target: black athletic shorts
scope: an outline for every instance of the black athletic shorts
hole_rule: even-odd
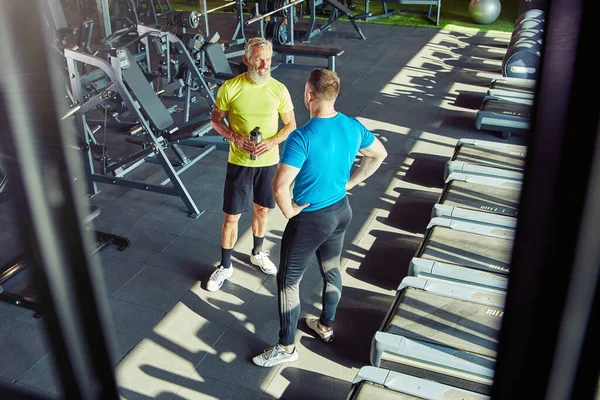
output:
[[[226,214],[237,215],[252,209],[252,203],[269,208],[274,208],[276,204],[272,190],[272,181],[275,175],[277,165],[262,167],[246,167],[228,163],[224,191],[223,210]]]

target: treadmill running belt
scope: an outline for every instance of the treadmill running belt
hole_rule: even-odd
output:
[[[459,231],[439,226],[434,226],[429,233],[418,257],[431,260],[456,264],[475,269],[507,275],[509,271],[513,244],[512,240]]]
[[[482,105],[481,111],[516,117],[529,118],[531,113],[531,106],[523,104],[503,101],[497,100],[488,100]]]
[[[461,161],[469,163],[497,168],[520,171],[523,170],[525,163],[525,154],[526,153],[495,148],[489,148],[464,144],[460,146],[454,159],[456,161]]]
[[[502,317],[503,313],[501,309],[467,301],[439,295],[412,288],[406,288],[391,319],[387,325],[385,331],[392,334],[399,335],[488,357],[495,358]]]
[[[513,190],[471,183],[459,181],[451,181],[448,186],[446,193],[443,199],[440,203],[443,205],[453,206],[496,214],[517,217],[520,194],[520,190]]]

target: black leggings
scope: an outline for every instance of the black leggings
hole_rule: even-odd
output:
[[[279,343],[286,346],[293,344],[300,314],[300,302],[299,285],[304,273],[313,254],[316,254],[323,279],[321,324],[327,327],[332,327],[342,290],[342,285],[340,269],[340,261],[346,229],[352,218],[352,210],[346,197],[331,206],[312,212],[302,212],[289,220],[282,237],[282,245],[279,269],[277,275],[280,321]]]

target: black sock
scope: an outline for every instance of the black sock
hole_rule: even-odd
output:
[[[254,236],[254,247],[252,250],[252,255],[255,255],[262,251],[263,241],[264,243],[264,237],[260,237]]]
[[[222,248],[221,250],[222,256],[220,265],[224,267],[225,268],[230,268],[231,266],[231,258],[232,250],[234,249],[228,249]]]

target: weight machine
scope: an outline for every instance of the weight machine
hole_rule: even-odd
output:
[[[71,113],[75,118],[78,131],[84,134],[82,149],[84,153],[86,170],[88,178],[88,193],[93,196],[98,193],[97,182],[121,186],[181,197],[190,216],[197,218],[205,212],[198,209],[178,176],[214,149],[216,145],[195,144],[205,151],[192,159],[188,158],[178,144],[185,139],[187,145],[194,145],[189,139],[201,137],[211,129],[209,111],[190,120],[190,102],[192,85],[197,85],[211,107],[214,103],[214,95],[181,40],[174,34],[138,25],[139,36],[124,45],[115,44],[129,32],[115,32],[105,43],[117,45],[105,48],[106,60],[77,50],[65,49],[64,53],[68,67],[70,88],[77,105]],[[120,124],[128,123],[131,128],[126,141],[140,146],[141,150],[112,163],[104,147],[93,136],[101,127],[91,128],[88,119],[88,114],[96,109],[103,110],[105,139],[109,108],[112,118],[121,118]],[[183,78],[173,80],[158,91],[151,85],[138,63],[148,58],[148,52],[133,55],[131,48],[148,49],[149,40],[166,52],[166,59],[175,60],[187,69]],[[168,177],[158,185],[127,179],[127,174],[146,161],[160,164]],[[186,106],[182,125],[175,124],[171,114],[175,109],[167,109],[159,96],[182,89],[185,90]],[[172,151],[178,161],[178,165],[174,165],[167,156],[166,150]],[[80,74],[83,65],[94,69],[91,73],[84,75]],[[96,158],[100,159],[100,168],[96,169]],[[111,108],[116,104],[122,108]],[[91,86],[95,91],[88,91]]]

